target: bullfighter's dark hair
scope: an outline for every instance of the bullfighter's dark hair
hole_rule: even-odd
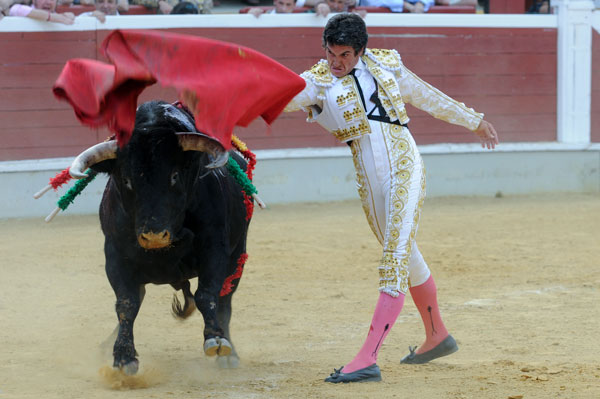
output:
[[[365,22],[358,14],[352,13],[339,13],[330,18],[325,27],[323,34],[323,47],[325,48],[329,45],[351,46],[355,51],[355,55],[362,51],[366,47],[368,40],[368,35]]]

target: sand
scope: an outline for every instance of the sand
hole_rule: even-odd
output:
[[[410,297],[381,351],[378,362],[383,374],[383,382],[341,385],[324,384],[323,378],[352,358],[365,337],[376,300],[380,247],[368,227],[358,200],[324,204],[277,205],[256,213],[250,229],[248,249],[250,257],[233,305],[232,337],[242,361],[238,370],[221,370],[202,351],[202,319],[199,312],[183,323],[170,315],[171,287],[150,285],[135,326],[136,347],[140,358],[140,374],[126,380],[111,369],[111,344],[101,346],[116,325],[113,293],[104,274],[103,239],[96,216],[61,215],[48,225],[41,218],[0,220],[0,398],[332,398],[599,398],[600,390],[600,194],[565,194],[493,198],[435,198],[426,200],[418,236],[418,244],[436,279],[441,311],[447,326],[461,347],[457,353],[425,365],[400,365],[399,360],[423,339],[423,326]]]

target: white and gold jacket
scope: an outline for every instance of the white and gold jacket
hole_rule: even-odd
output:
[[[484,115],[454,100],[419,78],[404,66],[396,50],[374,49],[367,49],[361,58],[370,73],[376,80],[379,98],[390,120],[406,124],[409,120],[405,108],[405,103],[409,103],[439,119],[474,130],[478,127]],[[286,113],[301,109],[308,112],[307,122],[317,122],[343,142],[355,139],[371,132],[369,121],[352,76],[348,75],[341,78],[333,76],[326,60],[322,60],[300,76],[306,80],[306,87],[285,108]]]

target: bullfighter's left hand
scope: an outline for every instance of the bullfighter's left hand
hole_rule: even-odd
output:
[[[492,124],[482,119],[477,129],[473,132],[479,137],[482,147],[483,148],[494,149],[499,143],[498,135],[495,129]]]

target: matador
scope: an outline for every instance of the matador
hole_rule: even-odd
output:
[[[421,209],[425,195],[425,170],[421,156],[409,129],[405,103],[409,103],[437,118],[469,129],[478,136],[483,146],[492,149],[499,142],[494,126],[484,120],[484,115],[456,101],[422,80],[402,64],[401,58],[396,50],[368,49],[366,25],[359,15],[348,13],[334,15],[328,22],[323,33],[323,44],[327,58],[300,75],[306,80],[306,87],[287,106],[285,111],[305,110],[308,114],[308,121],[318,123],[351,149],[356,175],[358,191],[367,220],[373,232],[383,247],[383,253],[379,267],[379,297],[365,343],[353,360],[330,375],[325,381],[332,382],[381,381],[381,372],[376,362],[379,349],[401,311],[406,293],[410,292],[423,320],[426,336],[425,342],[417,348],[410,348],[410,353],[402,359],[402,363],[424,363],[454,352],[459,348],[442,321],[437,301],[437,289],[430,271],[415,242]]]

